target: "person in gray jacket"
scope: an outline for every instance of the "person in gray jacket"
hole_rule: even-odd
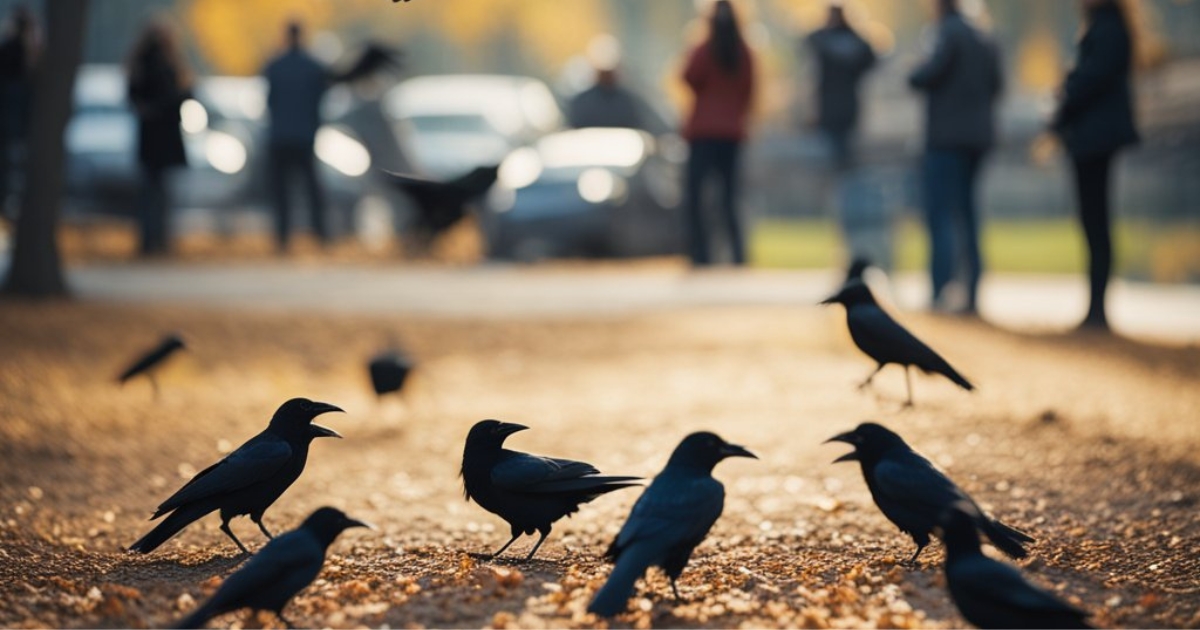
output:
[[[925,147],[923,182],[924,200],[931,247],[932,307],[941,310],[949,309],[943,292],[955,275],[957,257],[965,260],[966,303],[958,311],[967,314],[975,314],[977,291],[982,269],[978,235],[979,229],[975,198],[975,186],[983,157],[994,142],[995,128],[994,105],[1004,86],[998,51],[993,43],[960,13],[957,0],[937,0],[938,20],[934,50],[909,76],[910,86],[926,94]]]

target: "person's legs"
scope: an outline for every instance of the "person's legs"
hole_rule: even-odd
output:
[[[277,250],[282,253],[286,251],[290,233],[290,207],[288,185],[288,172],[290,168],[286,148],[276,145],[271,145],[269,149],[268,163],[270,195],[275,215],[275,229]]]
[[[139,196],[138,213],[140,237],[139,244],[139,255],[146,256],[166,253],[165,234],[165,204],[164,171],[160,167],[143,166],[141,190]]]
[[[1111,274],[1112,260],[1109,201],[1109,183],[1113,153],[1097,156],[1073,158],[1080,219],[1089,250],[1089,280],[1090,290],[1089,309],[1083,325],[1107,328],[1107,321],[1105,305],[1107,285]]]
[[[324,190],[316,171],[316,159],[311,147],[297,147],[295,159],[304,181],[310,212],[312,229],[320,244],[324,246],[330,242],[330,236],[327,224]]]
[[[958,192],[960,196],[956,208],[960,215],[961,227],[960,234],[967,266],[966,287],[967,301],[965,311],[972,313],[977,312],[977,293],[982,271],[982,259],[979,241],[979,216],[977,206],[976,184],[984,155],[982,151],[964,151],[961,156],[961,179]]]
[[[689,156],[686,171],[684,208],[689,252],[693,267],[711,264],[709,238],[704,219],[703,205],[704,181],[712,160],[712,148],[710,141],[694,140],[689,144]]]
[[[738,209],[739,175],[738,171],[740,150],[740,144],[736,141],[717,141],[715,145],[715,167],[721,183],[721,211],[730,243],[733,265],[742,266],[746,261],[744,237]]]
[[[930,273],[932,292],[932,305],[936,308],[941,305],[942,293],[953,277],[955,250],[952,210],[955,186],[961,179],[959,163],[953,151],[938,149],[928,149],[924,159],[923,190],[930,251]]]

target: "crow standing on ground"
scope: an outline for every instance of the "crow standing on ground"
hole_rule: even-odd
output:
[[[427,246],[438,236],[466,216],[468,202],[484,194],[496,182],[499,166],[480,166],[457,178],[443,182],[401,173],[389,173],[392,183],[411,198],[417,209],[417,217],[413,230],[423,246]]]
[[[512,538],[491,557],[496,558],[523,534],[540,533],[540,537],[525,560],[531,559],[550,532],[554,522],[577,511],[580,505],[608,492],[635,485],[639,477],[625,476],[601,476],[595,467],[583,462],[538,456],[504,449],[503,444],[507,436],[529,428],[520,424],[500,422],[496,420],[482,420],[473,426],[466,439],[461,472],[466,497],[510,523]]]
[[[169,334],[163,338],[157,346],[147,351],[119,375],[118,382],[123,385],[129,380],[141,374],[145,374],[152,386],[156,395],[159,391],[155,374],[165,360],[178,350],[186,348],[186,344],[178,334]]]
[[[250,553],[229,527],[230,519],[247,514],[268,538],[273,538],[262,522],[264,511],[303,473],[311,440],[320,437],[342,437],[334,431],[312,423],[313,418],[325,413],[343,411],[334,405],[297,398],[285,402],[275,413],[266,429],[220,461],[200,472],[158,507],[151,520],[170,514],[151,531],[131,546],[130,550],[145,553],[151,552],[191,523],[218,509],[222,520],[221,530],[232,539],[243,553]]]
[[[330,507],[323,507],[314,512],[295,530],[288,532],[269,542],[239,570],[226,579],[210,599],[177,624],[177,628],[201,628],[213,617],[244,608],[271,611],[291,629],[292,625],[282,614],[282,610],[292,598],[315,579],[323,565],[327,549],[343,530],[356,527],[371,527],[366,523],[350,518],[340,511]]]
[[[1016,569],[985,556],[981,551],[976,525],[981,516],[972,504],[959,501],[942,515],[941,536],[946,549],[945,570],[947,586],[954,602],[965,619],[980,628],[1090,628],[1084,620],[1087,613],[1061,601],[1049,593],[1027,582]]]
[[[741,446],[729,444],[713,433],[697,432],[686,437],[673,452],[666,466],[637,501],[623,527],[605,555],[616,563],[606,583],[598,592],[588,608],[589,612],[608,617],[624,611],[638,578],[651,566],[660,566],[670,579],[675,598],[680,598],[676,584],[694,549],[704,538],[724,509],[724,486],[711,475],[716,464],[728,457],[758,458]]]
[[[876,504],[888,519],[912,537],[918,549],[908,561],[913,564],[930,540],[929,535],[938,524],[942,513],[957,502],[965,502],[975,507],[975,525],[984,532],[996,547],[1013,558],[1021,558],[1027,555],[1022,543],[1033,543],[1035,539],[984,514],[967,494],[925,458],[910,448],[900,436],[879,424],[863,422],[855,430],[834,436],[825,442],[844,442],[856,448],[833,462],[859,461],[866,482]]]
[[[915,366],[927,373],[933,372],[941,374],[964,389],[970,391],[975,388],[940,356],[890,317],[877,303],[866,284],[860,281],[850,281],[838,293],[824,300],[821,304],[841,303],[846,307],[848,325],[852,338],[859,349],[877,362],[877,367],[859,387],[866,387],[887,364],[892,363],[904,366],[908,393],[907,405],[912,405],[913,401],[909,367]]]
[[[405,354],[397,350],[387,350],[373,357],[368,364],[368,369],[374,391],[379,396],[392,392],[402,392],[407,379],[414,366],[412,360]]]

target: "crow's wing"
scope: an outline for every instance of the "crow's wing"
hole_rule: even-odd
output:
[[[957,485],[923,457],[913,452],[886,455],[873,469],[873,478],[880,491],[889,498],[914,510],[919,510],[927,518],[937,519],[941,511],[954,502],[962,500],[975,504]]]
[[[959,561],[952,565],[947,580],[957,590],[977,600],[991,602],[996,605],[1034,613],[1048,613],[1052,612],[1076,614],[1082,617],[1087,616],[1084,612],[1060,600],[1049,593],[1031,584],[1014,568],[982,555]]]
[[[584,462],[546,457],[505,450],[500,461],[492,469],[491,476],[492,482],[498,487],[509,491],[542,493],[561,491],[584,476],[597,475],[600,471],[593,466]]]
[[[292,456],[292,450],[286,441],[269,436],[260,435],[242,446],[222,460],[200,472],[179,490],[160,505],[154,518],[185,504],[242,488],[265,480],[280,470]]]
[[[876,305],[866,304],[852,306],[847,313],[848,326],[852,337],[858,347],[864,352],[880,363],[916,364],[922,366],[945,362],[941,357],[897,322],[881,308]]]
[[[677,544],[702,540],[723,511],[724,499],[724,489],[721,483],[709,476],[691,477],[676,475],[665,478],[661,474],[637,501],[629,516],[610,548],[609,554],[619,554],[621,550],[639,542],[651,541],[662,546],[662,552]]]

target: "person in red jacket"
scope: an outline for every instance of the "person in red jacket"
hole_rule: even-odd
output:
[[[733,8],[728,0],[718,0],[713,6],[709,38],[691,51],[683,78],[694,95],[694,105],[682,132],[689,143],[689,159],[686,172],[685,205],[689,251],[693,266],[709,265],[712,261],[709,230],[701,202],[704,184],[711,176],[721,183],[720,210],[730,241],[734,265],[743,265],[746,259],[742,228],[737,212],[738,162],[741,145],[747,134],[747,124],[752,101],[754,64],[751,52],[743,40]]]

